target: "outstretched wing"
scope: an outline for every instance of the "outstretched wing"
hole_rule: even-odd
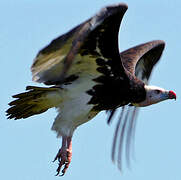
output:
[[[124,67],[132,74],[134,75],[147,84],[149,80],[153,68],[160,58],[164,49],[165,45],[164,41],[158,40],[154,41],[148,42],[147,43],[136,46],[125,51],[120,54]],[[133,147],[134,137],[135,132],[136,118],[138,114],[138,108],[133,106],[124,106],[120,115],[119,119],[117,123],[113,142],[112,155],[112,159],[114,162],[116,158],[117,159],[117,163],[120,170],[122,169],[122,159],[123,147],[125,146],[126,159],[129,166],[130,162],[130,155],[131,151],[130,150],[135,147]],[[109,116],[108,123],[110,123],[116,111],[117,110],[112,110]]]
[[[158,61],[160,58],[164,49],[165,45],[164,41],[159,40],[155,40],[155,41],[148,42],[134,47],[129,49],[125,51],[120,54],[124,67],[132,74],[136,76],[140,79],[146,83],[148,83],[152,70],[154,66]]]
[[[127,9],[127,5],[121,3],[116,5],[108,6],[104,8],[94,16],[88,20],[81,24],[76,27],[69,32],[61,36],[54,40],[46,47],[39,52],[31,68],[34,81],[38,82],[42,82],[48,85],[59,84],[67,77],[89,75],[95,75],[102,70],[96,68],[98,68],[96,60],[101,61],[100,59],[109,60],[114,60],[116,64],[115,66],[117,70],[117,72],[114,68],[114,72],[120,73],[120,72],[124,73],[124,68],[122,65],[119,54],[118,43],[118,34],[121,21],[123,16]]]

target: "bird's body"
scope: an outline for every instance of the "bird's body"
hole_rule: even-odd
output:
[[[59,111],[51,129],[57,132],[57,136],[62,137],[62,146],[54,160],[59,160],[59,166],[56,173],[59,174],[61,168],[64,164],[63,175],[71,162],[72,148],[71,139],[76,128],[82,124],[90,120],[101,111],[105,110],[110,112],[109,121],[111,120],[117,108],[122,107],[129,104],[135,107],[133,115],[135,114],[136,107],[147,106],[168,99],[175,99],[177,95],[172,91],[168,91],[155,87],[148,86],[147,84],[153,67],[160,58],[165,45],[164,41],[152,41],[129,49],[119,54],[118,41],[118,34],[121,21],[124,14],[127,9],[127,5],[123,4],[118,4],[104,8],[97,14],[88,20],[73,29],[67,33],[54,40],[46,47],[40,51],[34,61],[31,69],[34,81],[54,86],[44,88],[40,87],[28,86],[26,92],[12,96],[17,99],[10,103],[11,107],[7,110],[8,118],[20,119],[44,112],[50,108],[54,107]],[[121,135],[126,137],[128,145],[130,141],[130,136],[133,126],[134,116],[129,122],[126,118],[123,124],[128,124],[128,135],[122,130]],[[118,131],[116,129],[113,148],[114,155],[116,144]],[[119,129],[121,123],[118,121],[117,129]]]
[[[63,85],[60,94],[59,94],[62,99],[62,103],[59,104],[58,109],[59,113],[55,120],[51,129],[56,131],[58,136],[72,136],[75,129],[80,125],[92,119],[97,113],[97,112],[92,111],[93,105],[87,103],[90,101],[91,97],[90,95],[86,93],[95,83],[90,81],[89,78],[81,79],[81,78],[76,80],[70,84],[66,85]],[[84,83],[80,83],[82,82],[82,79]]]

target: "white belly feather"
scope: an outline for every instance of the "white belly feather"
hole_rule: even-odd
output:
[[[59,113],[56,118],[51,129],[56,131],[57,132],[57,136],[72,136],[74,130],[80,125],[92,119],[97,113],[95,112],[90,112],[93,107],[93,105],[86,104],[90,101],[91,98],[92,97],[85,92],[90,89],[95,85],[94,81],[90,80],[90,78],[93,79],[89,76],[85,76],[87,77],[82,77],[75,81],[71,84],[62,86],[64,88],[61,93],[62,101],[62,102],[57,108]]]
[[[77,55],[70,69],[67,74],[67,76],[74,74],[79,76],[79,78],[74,81],[70,84],[65,85],[61,86],[63,88],[60,94],[62,101],[57,107],[59,113],[56,118],[51,129],[56,131],[58,136],[72,136],[74,130],[80,125],[92,119],[97,113],[90,110],[94,107],[88,103],[92,97],[85,92],[89,90],[97,83],[92,80],[100,75],[100,73],[96,70],[98,66],[95,60],[95,58],[88,56],[83,56]]]

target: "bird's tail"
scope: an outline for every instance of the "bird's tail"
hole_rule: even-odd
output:
[[[15,100],[9,103],[10,107],[11,106],[6,112],[9,120],[10,119],[18,119],[25,118],[29,117],[33,115],[42,113],[46,111],[50,108],[58,106],[61,103],[62,99],[60,95],[60,88],[53,87],[47,88],[32,86],[27,86],[26,89],[28,91],[15,95],[11,97],[16,98]]]

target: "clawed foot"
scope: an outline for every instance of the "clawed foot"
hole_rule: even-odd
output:
[[[61,176],[63,176],[68,168],[70,164],[72,157],[72,147],[71,138],[63,138],[62,142],[62,146],[58,152],[53,162],[55,162],[57,160],[59,161],[59,165],[57,169],[57,173],[56,175],[57,177],[60,173],[60,170],[62,173]],[[62,167],[63,167],[62,172],[61,169]]]
[[[72,156],[72,152],[71,152],[67,149],[68,150],[64,150],[60,149],[55,158],[53,162],[55,162],[57,160],[59,161],[59,165],[56,171],[57,171],[56,177],[57,176],[60,174],[60,170],[62,173],[61,176],[63,176],[68,168],[71,161]],[[62,172],[61,170],[62,166],[63,167]]]

